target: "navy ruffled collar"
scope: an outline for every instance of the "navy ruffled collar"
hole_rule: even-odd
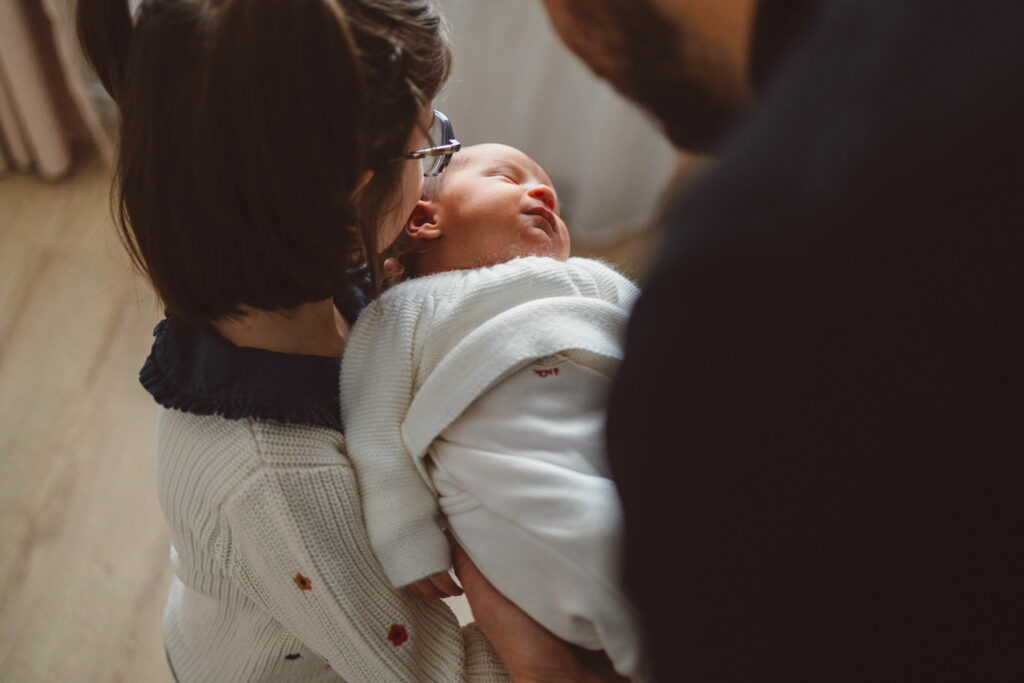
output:
[[[288,354],[236,346],[211,330],[194,329],[173,317],[169,316],[156,325],[151,352],[140,372],[140,382],[161,406],[199,415],[219,415],[229,419],[249,418],[326,427],[343,432],[340,417],[339,384],[340,358]],[[365,298],[351,296],[339,308],[348,320],[354,320],[365,303]]]

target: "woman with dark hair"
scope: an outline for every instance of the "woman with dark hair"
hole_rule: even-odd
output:
[[[462,629],[443,602],[399,593],[390,586],[368,544],[354,476],[346,458],[338,402],[338,364],[350,325],[378,276],[378,253],[395,239],[420,195],[423,173],[442,169],[447,140],[426,140],[432,120],[431,100],[449,73],[450,55],[441,18],[426,0],[145,0],[133,19],[124,0],[78,0],[78,27],[84,50],[120,110],[122,125],[116,180],[116,217],[125,244],[167,308],[140,380],[157,401],[157,484],[171,536],[174,577],[164,613],[165,642],[172,668],[182,681],[287,680],[489,680],[506,676],[498,657],[477,628]]]

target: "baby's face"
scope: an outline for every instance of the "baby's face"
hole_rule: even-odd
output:
[[[444,178],[442,191],[429,208],[441,232],[440,238],[421,245],[421,273],[486,266],[529,255],[547,256],[566,261],[570,251],[570,241],[567,229],[559,214],[560,209],[552,181],[539,165],[521,151],[504,145],[485,144],[470,147],[456,155]]]

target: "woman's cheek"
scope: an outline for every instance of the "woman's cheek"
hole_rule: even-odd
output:
[[[423,174],[421,171],[419,163],[412,163],[412,182],[412,205],[414,206],[421,197],[422,196],[425,179]]]
[[[403,190],[403,227],[422,195],[424,183],[424,177],[422,173],[418,162],[407,162],[411,170],[407,167],[406,174],[406,180]]]
[[[422,194],[424,179],[418,162],[409,161],[402,181],[400,202],[393,214],[389,214],[385,220],[385,224],[380,227],[380,248],[384,249],[391,245],[405,227],[411,214]]]

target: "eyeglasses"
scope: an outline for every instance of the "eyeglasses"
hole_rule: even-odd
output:
[[[448,118],[438,110],[434,110],[432,123],[428,131],[428,147],[409,152],[401,158],[419,160],[423,175],[428,177],[440,175],[448,165],[453,155],[461,149],[461,143],[454,138],[453,128]]]

